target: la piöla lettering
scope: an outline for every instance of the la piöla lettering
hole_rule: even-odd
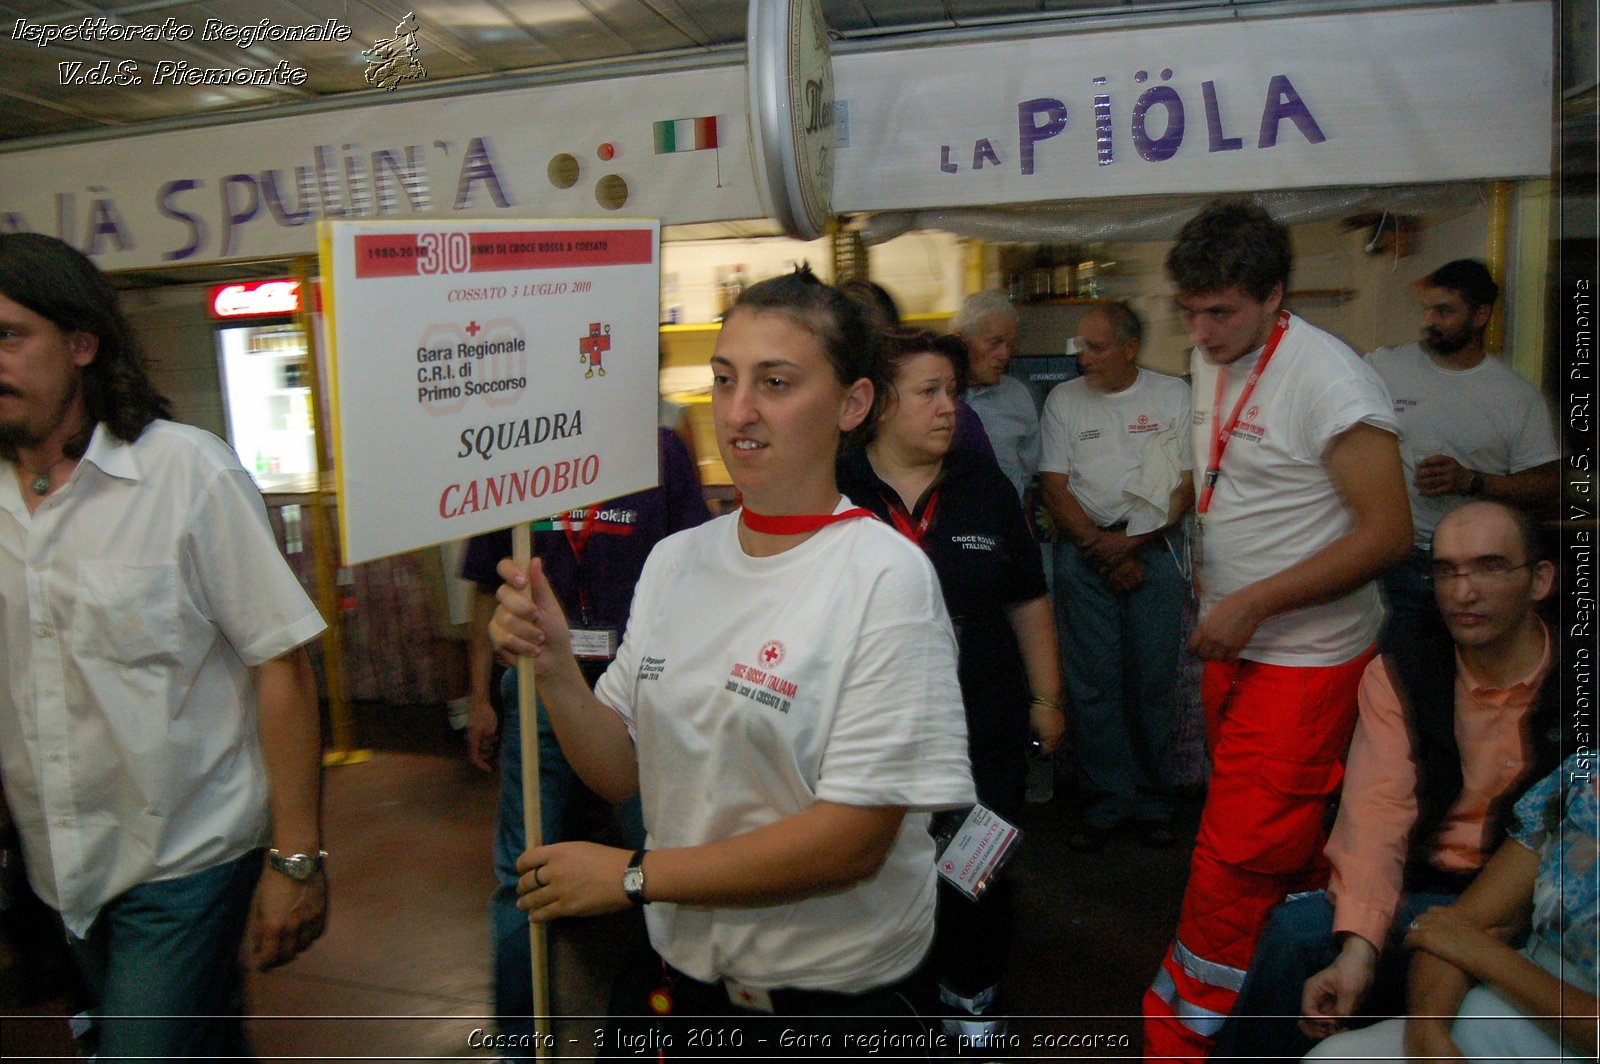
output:
[[[1182,145],[1187,127],[1185,101],[1177,89],[1167,84],[1155,84],[1139,93],[1130,111],[1128,133],[1139,156],[1148,162],[1162,162],[1174,156]],[[1327,140],[1310,109],[1285,73],[1270,77],[1255,144],[1258,149],[1272,148],[1278,144],[1280,125],[1286,120],[1292,122],[1309,144],[1319,144]],[[1042,97],[1018,102],[1016,114],[1017,158],[1022,175],[1032,175],[1036,168],[1036,146],[1058,136],[1069,127],[1069,108],[1061,98]],[[1105,76],[1092,78],[1092,84],[1101,90],[1092,95],[1097,165],[1104,166],[1115,162],[1117,141],[1116,110]],[[1200,85],[1210,153],[1240,150],[1244,145],[1243,137],[1227,135],[1224,112],[1213,80]],[[978,138],[973,145],[969,168],[974,172],[1006,163],[992,138]],[[952,145],[940,145],[939,170],[951,174],[960,173],[962,157],[952,155]],[[1133,80],[1142,83],[1149,79],[1149,73],[1140,70]],[[1164,83],[1174,74],[1169,68],[1159,75]],[[1158,107],[1162,124],[1157,128],[1155,121]]]

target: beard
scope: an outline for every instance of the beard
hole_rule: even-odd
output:
[[[1440,330],[1430,328],[1423,331],[1419,345],[1429,354],[1442,357],[1453,354],[1468,345],[1474,337],[1474,333],[1469,327],[1453,333],[1446,333]]]
[[[81,374],[75,374],[71,379],[71,384],[51,410],[43,417],[17,421],[0,421],[0,454],[12,460],[20,448],[29,448],[39,445],[62,425],[82,390]],[[0,396],[18,396],[23,394],[11,388],[0,387]]]

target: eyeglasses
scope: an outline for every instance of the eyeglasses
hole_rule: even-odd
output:
[[[1502,581],[1518,570],[1530,567],[1536,563],[1530,561],[1515,565],[1511,564],[1507,558],[1489,557],[1471,561],[1459,567],[1441,561],[1432,563],[1429,570],[1429,581],[1435,585],[1440,585],[1459,578],[1480,586]]]

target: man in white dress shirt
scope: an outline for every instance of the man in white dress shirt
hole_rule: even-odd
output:
[[[0,649],[0,771],[34,891],[59,912],[95,1009],[87,1050],[107,1059],[247,1055],[240,1015],[240,960],[260,969],[283,963],[311,944],[325,926],[326,884],[321,871],[319,718],[315,680],[303,645],[325,626],[278,551],[260,495],[228,446],[208,433],[165,420],[168,405],[146,376],[137,344],[106,277],[81,253],[50,236],[0,233]]]

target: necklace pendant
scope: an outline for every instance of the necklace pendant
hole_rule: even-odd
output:
[[[51,488],[51,480],[48,473],[42,473],[35,476],[32,480],[30,486],[31,491],[37,496],[43,497],[47,495]]]

